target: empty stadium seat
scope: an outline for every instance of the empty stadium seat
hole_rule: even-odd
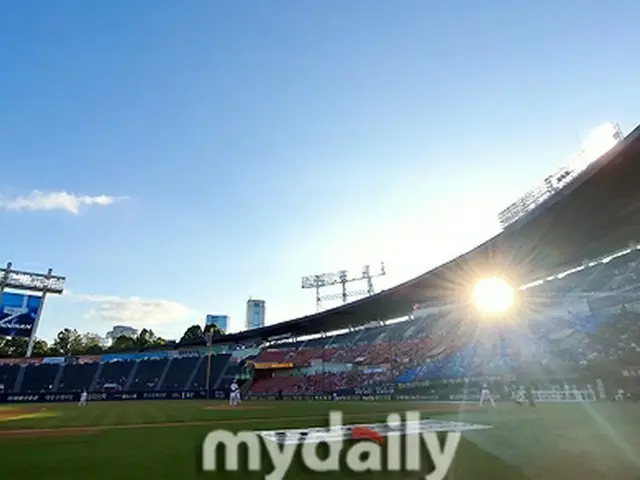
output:
[[[181,358],[174,358],[171,362],[163,383],[160,389],[162,390],[177,391],[183,390],[187,382],[191,376],[201,357],[183,357]]]
[[[170,359],[164,358],[166,359],[147,359],[139,361],[138,368],[135,370],[134,377],[128,387],[128,390],[138,391],[153,390],[157,389],[160,378]]]
[[[88,391],[95,376],[99,366],[98,362],[86,363],[66,364],[63,370],[61,379],[57,389],[60,392],[80,392],[87,389]]]
[[[27,365],[22,383],[21,391],[29,393],[34,392],[52,391],[54,386],[54,382],[60,368],[60,364],[35,364],[33,365]]]

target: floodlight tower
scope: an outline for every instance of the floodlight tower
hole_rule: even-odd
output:
[[[15,335],[29,338],[26,357],[31,357],[37,332],[45,301],[48,294],[62,294],[64,289],[65,277],[53,275],[51,267],[45,274],[17,270],[13,270],[13,266],[10,261],[5,268],[0,268],[0,335]],[[41,296],[34,296],[23,293],[18,294],[7,292],[7,296],[12,295],[10,302],[18,301],[18,305],[11,303],[3,302],[3,298],[6,288],[27,292],[38,292]]]
[[[386,273],[384,262],[381,262],[380,269],[377,273],[371,274],[370,265],[365,265],[362,269],[362,273],[357,277],[350,277],[347,270],[341,270],[336,272],[313,275],[302,277],[301,284],[302,289],[314,289],[316,293],[316,305],[317,311],[320,311],[322,301],[342,299],[342,303],[346,303],[349,297],[371,295],[376,292],[374,292],[373,278],[384,276]],[[346,284],[360,281],[367,281],[367,286],[366,290],[358,290],[348,291]],[[320,294],[320,290],[325,287],[341,285],[341,292],[322,296]]]

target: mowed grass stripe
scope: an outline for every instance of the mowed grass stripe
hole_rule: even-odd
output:
[[[316,415],[312,416],[289,416],[278,419],[270,418],[248,418],[188,421],[145,423],[106,423],[78,426],[61,426],[49,428],[36,428],[0,429],[0,440],[18,433],[33,433],[62,432],[66,430],[78,432],[86,432],[108,430],[141,429],[152,428],[182,427],[224,425],[271,424],[272,428],[321,427],[327,425],[327,415]],[[343,415],[344,421],[348,422],[352,419],[368,419],[372,422],[383,422],[386,418],[386,412],[368,412],[366,413],[352,413]],[[229,430],[237,430],[237,428],[230,427]],[[300,422],[306,422],[302,426]]]
[[[438,414],[441,408],[427,405],[418,406],[395,402],[360,405],[349,402],[329,402],[305,403],[246,402],[251,409],[218,409],[226,406],[225,402],[176,401],[132,401],[130,402],[94,402],[85,407],[79,407],[74,404],[50,404],[45,407],[59,415],[54,417],[0,423],[0,433],[4,430],[33,429],[52,429],[63,428],[119,426],[146,426],[159,423],[178,424],[204,424],[225,421],[236,423],[243,420],[250,421],[262,421],[276,417],[281,420],[289,418],[297,419],[309,417],[308,412],[313,413],[312,418],[316,418],[319,412],[324,412],[326,420],[330,411],[339,409],[346,415],[365,416],[369,414],[380,414],[405,411],[409,408],[425,410],[425,414]],[[449,413],[455,410],[455,406],[450,406]]]

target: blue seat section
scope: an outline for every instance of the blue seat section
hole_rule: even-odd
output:
[[[147,391],[157,389],[161,376],[169,361],[168,357],[167,358],[153,359],[140,361],[131,383],[128,388],[129,390],[140,391]]]
[[[21,391],[29,393],[53,391],[54,382],[60,368],[60,364],[38,364],[34,365],[26,366],[24,378],[22,382]]]
[[[21,366],[17,364],[0,364],[0,391],[4,391],[5,393],[12,392],[16,382]]]
[[[174,358],[171,362],[170,366],[160,390],[177,391],[183,390],[186,384],[194,370],[199,360],[199,356]]]
[[[130,361],[112,361],[104,364],[96,383],[95,390],[100,391],[112,389],[117,390],[123,390],[125,387],[132,369],[136,365],[134,361],[128,360]]]
[[[60,382],[56,391],[65,392],[77,392],[89,389],[98,369],[99,365],[97,358],[92,363],[67,363],[64,368]]]
[[[227,364],[231,355],[229,354],[219,354],[211,356],[211,363],[209,368],[208,363],[208,359],[205,357],[198,367],[191,386],[191,389],[205,389],[207,385],[207,380],[206,376],[208,370],[210,373],[209,388],[212,389],[215,385],[224,368]]]

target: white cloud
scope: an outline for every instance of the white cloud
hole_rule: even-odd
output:
[[[64,210],[73,214],[78,214],[82,207],[97,206],[107,206],[122,200],[126,200],[126,197],[116,197],[105,195],[90,196],[88,195],[79,195],[65,191],[53,192],[46,192],[35,190],[27,195],[23,195],[11,198],[4,198],[0,197],[0,209],[19,211],[43,211]]]
[[[138,328],[149,327],[184,322],[191,318],[197,318],[197,314],[184,304],[168,300],[158,299],[144,299],[137,297],[124,297],[67,293],[68,296],[77,301],[95,304],[85,315],[87,319],[100,321],[112,325],[126,325]]]

